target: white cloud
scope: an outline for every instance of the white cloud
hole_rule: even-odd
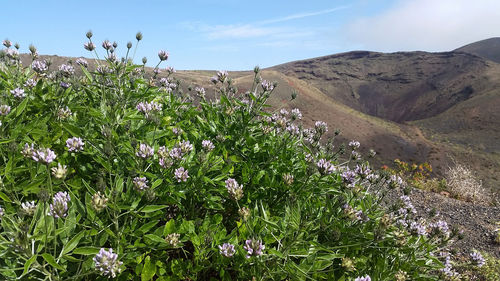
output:
[[[452,50],[466,44],[491,37],[500,36],[500,0],[401,0],[398,4],[383,13],[373,17],[359,19],[347,25],[345,32],[347,39],[356,45],[369,50],[386,51],[412,50],[441,51]]]
[[[280,18],[271,19],[258,22],[260,23],[258,24],[266,24],[282,22],[308,17],[321,15],[330,13],[344,9],[348,8],[348,6],[339,6],[339,7],[312,12],[295,14]]]

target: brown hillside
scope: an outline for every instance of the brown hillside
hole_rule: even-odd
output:
[[[473,54],[478,56],[495,62],[500,63],[500,37],[491,38],[479,41],[466,45],[455,50],[455,51],[468,53]]]

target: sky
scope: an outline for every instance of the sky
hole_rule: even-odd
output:
[[[388,52],[421,50],[426,51],[448,51],[479,40],[500,36],[500,0],[312,0],[306,1],[288,0],[284,1],[262,0],[243,1],[231,0],[184,0],[172,1],[144,0],[140,1],[90,0],[81,1],[57,0],[5,1],[1,2],[3,12],[0,18],[0,40],[8,39],[21,45],[21,52],[28,52],[29,43],[35,45],[40,54],[79,57],[94,57],[82,47],[87,40],[85,33],[92,29],[94,40],[102,57],[104,50],[100,45],[105,39],[118,42],[117,55],[124,57],[128,40],[136,46],[135,34],[140,30],[143,34],[143,40],[139,42],[135,62],[139,63],[142,57],[148,57],[148,65],[153,65],[158,61],[157,52],[164,49],[170,53],[168,61],[162,65],[187,70],[203,69],[218,70],[248,70],[256,66],[267,67],[291,61],[356,50]]]

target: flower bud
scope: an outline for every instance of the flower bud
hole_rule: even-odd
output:
[[[132,47],[132,42],[128,42],[126,46],[127,46],[127,49],[131,49]]]
[[[143,39],[143,34],[141,32],[137,32],[136,37],[137,41],[139,41]]]
[[[93,195],[91,203],[92,207],[98,212],[100,212],[106,208],[107,206],[108,198],[107,198],[99,191]]]
[[[89,30],[86,34],[86,36],[89,40],[93,35],[93,34],[91,30]]]
[[[145,64],[147,63],[147,58],[145,57],[142,58],[142,63]]]

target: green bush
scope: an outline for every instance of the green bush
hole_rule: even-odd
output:
[[[115,59],[116,47],[105,41],[106,60],[97,61],[93,70],[81,59],[52,71],[45,62],[36,58],[36,48],[32,48],[33,61],[29,67],[23,67],[15,50],[8,48],[3,52],[0,68],[0,148],[1,190],[0,274],[4,280],[104,280],[115,276],[119,280],[352,280],[424,280],[440,280],[447,268],[442,253],[452,237],[445,222],[425,222],[417,217],[408,197],[403,196],[392,214],[380,207],[379,193],[387,186],[402,184],[398,178],[390,179],[373,170],[359,157],[357,141],[349,143],[350,160],[341,162],[339,157],[344,149],[334,150],[331,145],[323,145],[322,139],[328,128],[326,123],[318,121],[314,128],[304,129],[300,123],[301,115],[297,109],[270,113],[266,102],[276,85],[261,79],[259,69],[255,68],[255,83],[246,94],[240,95],[225,71],[219,71],[213,79],[215,99],[206,98],[204,89],[196,86],[197,102],[191,103],[170,70],[162,77],[157,66],[150,76],[143,66],[132,64],[127,55],[122,61]],[[162,52],[159,59],[165,60],[168,55]],[[94,50],[90,40],[85,48]],[[76,67],[83,75],[74,75]]]

